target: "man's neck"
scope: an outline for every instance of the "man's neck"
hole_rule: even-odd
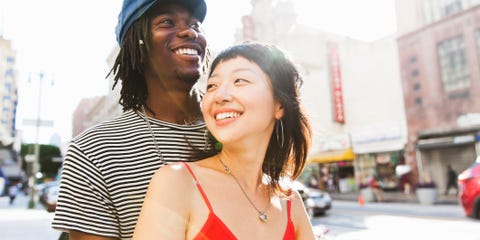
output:
[[[200,109],[199,104],[195,98],[197,96],[192,96],[188,93],[177,91],[172,91],[161,94],[157,94],[150,96],[147,100],[146,104],[147,114],[151,117],[164,121],[179,124],[192,124],[196,122],[201,119],[201,113]]]

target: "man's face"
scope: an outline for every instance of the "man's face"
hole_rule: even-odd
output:
[[[154,74],[168,85],[177,84],[186,85],[190,87],[197,81],[200,76],[203,59],[205,55],[206,43],[205,37],[201,31],[199,20],[194,17],[187,8],[177,4],[169,4],[156,7],[150,21],[150,33],[151,37],[150,44],[150,63],[146,69],[146,74]],[[172,82],[171,79],[180,79],[181,81]]]

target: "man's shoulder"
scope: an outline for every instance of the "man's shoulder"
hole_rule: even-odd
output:
[[[85,141],[89,141],[93,139],[103,139],[102,135],[103,136],[107,136],[109,134],[124,134],[134,127],[134,126],[138,126],[138,122],[142,119],[133,111],[127,111],[120,115],[110,119],[99,122],[85,130],[73,138],[72,137],[72,142],[76,142],[79,143]]]

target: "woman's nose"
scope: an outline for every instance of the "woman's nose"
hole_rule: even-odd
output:
[[[215,101],[218,103],[228,102],[232,100],[232,90],[230,86],[223,84],[225,85],[221,85],[215,92]]]

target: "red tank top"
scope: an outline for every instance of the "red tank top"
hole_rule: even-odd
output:
[[[230,230],[223,222],[214,212],[212,207],[204,191],[190,167],[187,163],[183,163],[186,167],[194,179],[195,183],[205,202],[210,211],[207,219],[200,231],[194,239],[197,240],[209,240],[216,239],[233,240],[237,240],[237,239]],[[291,202],[290,200],[287,200],[287,208],[288,220],[286,229],[284,235],[283,240],[295,240],[295,228],[290,216]]]

